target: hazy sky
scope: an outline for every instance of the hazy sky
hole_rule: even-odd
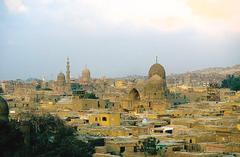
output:
[[[159,62],[165,67],[167,74],[174,73],[179,73],[212,66],[229,66],[240,63],[240,0],[0,0],[0,80],[21,78],[25,79],[29,77],[46,77],[46,79],[54,79],[59,72],[65,72],[66,57],[70,57],[72,76],[77,77],[80,75],[81,71],[86,65],[91,71],[93,77],[98,77],[105,76],[109,77],[124,76],[133,74],[146,75],[151,64],[155,63],[155,56],[159,56]]]

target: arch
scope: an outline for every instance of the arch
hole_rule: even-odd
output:
[[[140,101],[140,95],[137,89],[135,88],[134,88],[130,91],[129,96],[129,98],[133,101]]]

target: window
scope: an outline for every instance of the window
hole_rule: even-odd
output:
[[[102,117],[102,121],[107,121],[107,117]]]
[[[98,119],[99,118],[95,117],[95,121],[98,121]]]
[[[125,151],[125,147],[120,147],[120,153],[123,153]]]
[[[137,152],[138,151],[137,146],[134,146],[134,152]]]
[[[164,132],[171,134],[172,134],[172,130],[167,130]]]
[[[173,151],[180,151],[182,149],[179,147],[175,147],[174,146]]]

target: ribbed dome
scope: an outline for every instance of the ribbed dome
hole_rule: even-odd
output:
[[[161,65],[157,63],[155,64],[153,64],[150,68],[148,75],[149,79],[150,78],[155,75],[157,75],[164,79],[166,78],[165,73],[164,67]]]
[[[90,74],[90,70],[88,68],[84,68],[82,72],[82,76],[80,78],[80,83],[86,84],[90,82],[91,78]]]
[[[85,76],[89,75],[90,77],[90,70],[88,68],[84,68],[82,72],[82,75]]]
[[[8,121],[9,109],[8,104],[0,95],[0,119],[1,123],[3,121]]]

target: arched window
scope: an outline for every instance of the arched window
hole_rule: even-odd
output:
[[[102,121],[107,121],[107,117],[102,117]]]

